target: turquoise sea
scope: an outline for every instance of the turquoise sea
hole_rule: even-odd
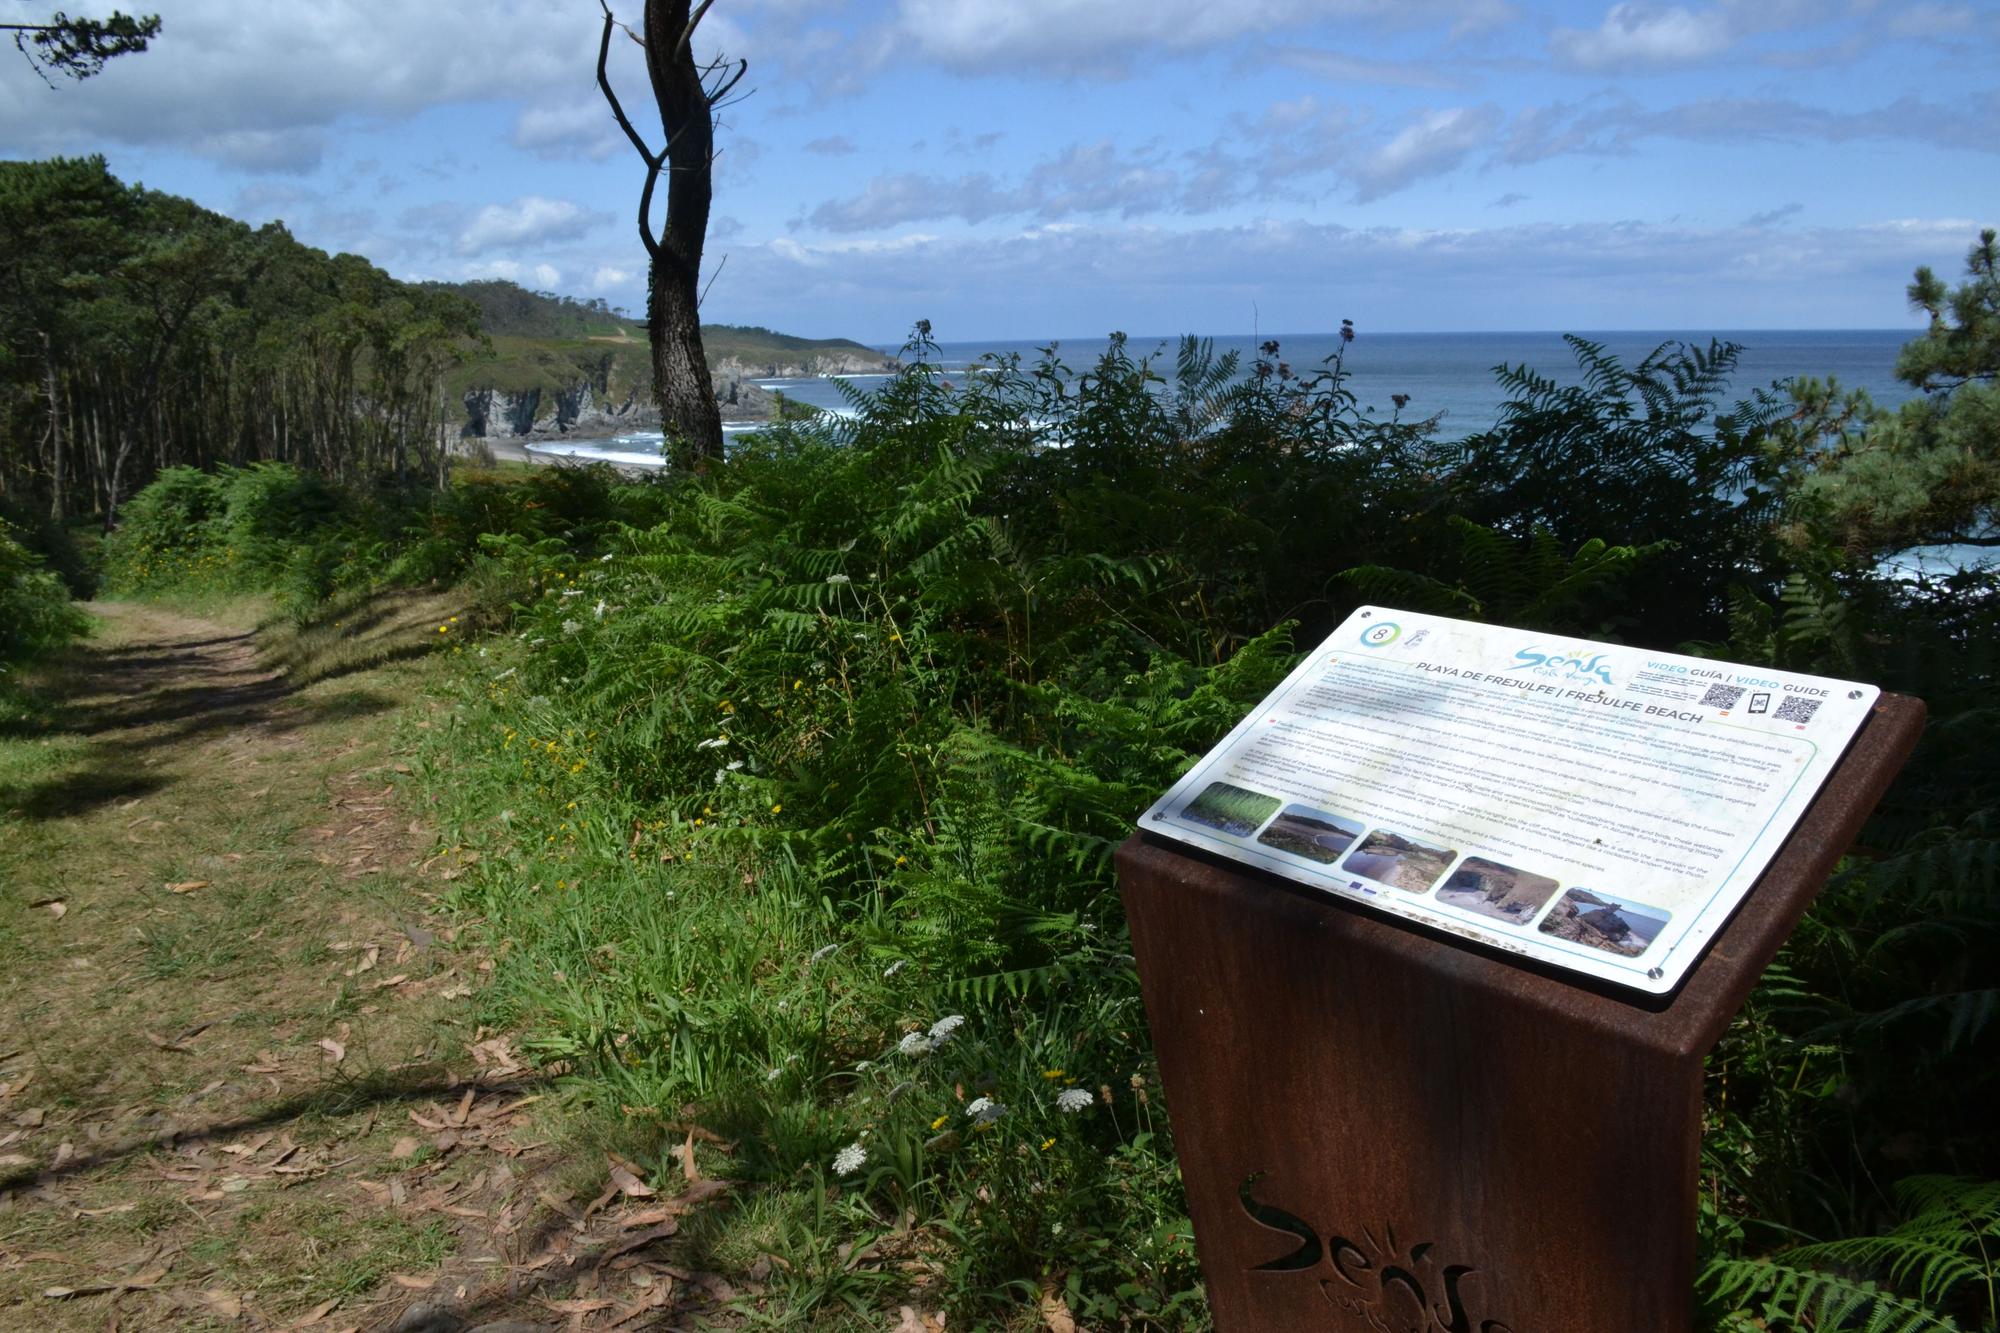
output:
[[[1524,364],[1565,384],[1580,379],[1572,354],[1559,333],[1370,333],[1363,329],[1345,351],[1348,387],[1374,416],[1394,413],[1393,394],[1408,394],[1405,420],[1441,414],[1440,432],[1450,438],[1487,428],[1496,421],[1505,395],[1493,372],[1496,366]],[[1582,334],[1626,362],[1635,363],[1665,341],[1680,340],[1704,345],[1712,337],[1741,344],[1744,350],[1731,390],[1738,395],[1798,376],[1833,377],[1841,386],[1864,388],[1882,405],[1900,404],[1914,392],[1893,377],[1896,355],[1915,330],[1759,330],[1707,333],[1625,331]],[[1216,353],[1238,352],[1245,372],[1266,337],[1279,341],[1281,358],[1298,374],[1309,373],[1340,346],[1337,334],[1214,336]],[[956,341],[939,346],[938,362],[949,375],[965,374],[989,355],[1017,355],[1032,364],[1045,341]],[[641,432],[609,440],[576,440],[537,448],[622,462],[657,462],[658,432]],[[834,379],[767,379],[758,383],[800,402],[842,414],[853,410]],[[1054,339],[1060,359],[1073,371],[1086,369],[1106,347],[1105,338]],[[1156,354],[1161,373],[1172,375],[1177,336],[1132,336],[1128,344],[1133,356]],[[865,391],[881,383],[885,376],[845,376],[851,386]],[[731,435],[756,428],[732,424]],[[882,351],[899,354],[901,347],[884,344]]]

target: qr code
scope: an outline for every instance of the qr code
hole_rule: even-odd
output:
[[[1701,702],[1702,706],[1714,707],[1722,709],[1731,709],[1738,703],[1745,691],[1741,688],[1720,684],[1716,684],[1709,687]]]
[[[1777,720],[1803,724],[1811,721],[1820,707],[1822,701],[1798,696],[1786,695],[1776,710],[1774,716]]]

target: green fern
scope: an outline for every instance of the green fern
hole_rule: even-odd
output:
[[[1774,1257],[1717,1259],[1704,1272],[1699,1285],[1720,1318],[1754,1312],[1772,1329],[1855,1330],[1859,1333],[1959,1333],[1996,1327],[1996,1280],[2000,1280],[2000,1181],[1921,1175],[1899,1182],[1896,1189],[1903,1220],[1887,1233],[1797,1246]]]

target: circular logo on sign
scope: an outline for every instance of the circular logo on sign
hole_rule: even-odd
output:
[[[1377,648],[1385,646],[1395,641],[1400,635],[1400,626],[1394,622],[1384,622],[1370,627],[1362,632],[1360,640],[1363,646]]]

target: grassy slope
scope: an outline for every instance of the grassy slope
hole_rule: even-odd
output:
[[[469,361],[447,375],[446,391],[456,398],[472,387],[490,387],[515,394],[538,389],[547,394],[583,379],[619,399],[651,373],[644,325],[603,310],[536,294],[504,281],[444,285],[478,304],[491,349],[475,349]],[[879,355],[864,345],[845,338],[807,339],[753,326],[704,324],[704,347],[711,366],[733,359],[752,366],[801,362],[819,354]]]
[[[45,679],[54,718],[0,732],[0,1307],[33,1308],[36,1325],[54,1330],[285,1323],[337,1301],[329,1327],[388,1327],[409,1304],[451,1302],[471,1321],[547,1314],[532,1298],[566,1296],[597,1277],[592,1257],[635,1236],[616,1205],[575,1227],[538,1195],[579,1216],[603,1176],[604,1162],[522,1144],[550,1138],[559,1117],[529,1127],[518,1073],[486,1041],[476,990],[492,960],[452,943],[456,928],[430,917],[432,895],[457,873],[395,793],[409,767],[395,761],[398,707],[420,691],[452,604],[436,595],[350,599],[309,631],[250,631],[258,606],[239,600],[220,611],[226,624],[140,603],[99,606],[99,639]],[[666,1295],[621,1287],[611,1313]],[[528,1268],[551,1245],[564,1262]],[[405,714],[409,736],[433,724]]]

